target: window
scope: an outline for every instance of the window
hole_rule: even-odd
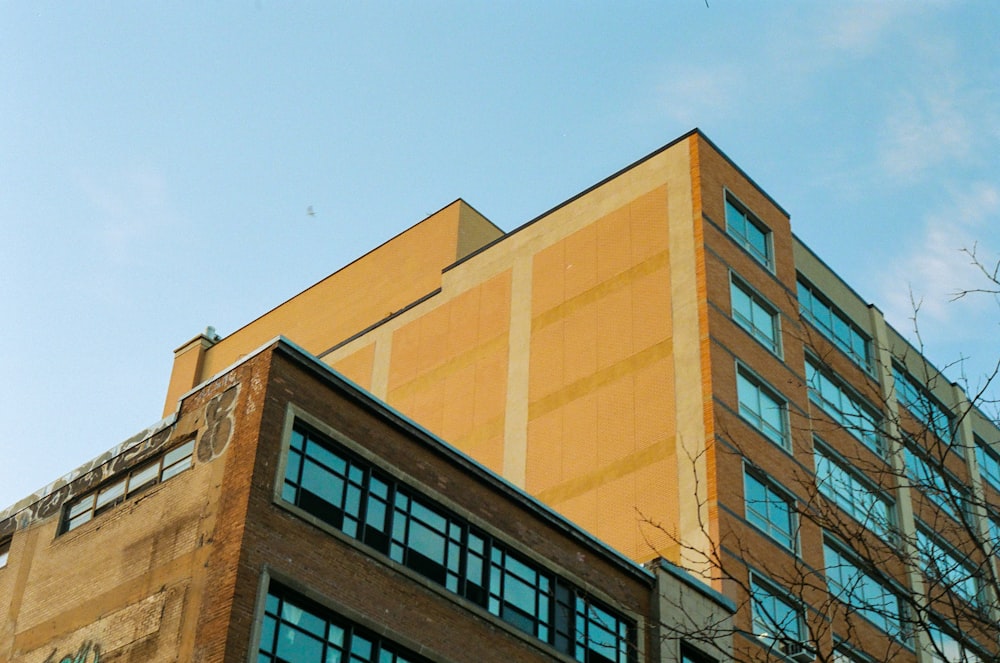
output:
[[[849,606],[849,612],[859,614],[885,632],[900,639],[904,636],[902,606],[896,593],[883,581],[864,571],[846,555],[826,541],[824,547],[826,578],[830,593],[840,601]]]
[[[938,595],[944,590],[950,590],[969,603],[978,604],[980,600],[979,582],[974,571],[962,561],[959,555],[951,547],[941,543],[924,528],[917,528],[916,546],[925,574],[931,582],[936,584],[936,589],[931,589],[931,594]]]
[[[748,470],[745,474],[745,514],[746,520],[763,531],[769,536],[790,550],[795,550],[795,515],[791,500],[780,492]]]
[[[775,443],[789,450],[790,444],[787,434],[785,403],[744,369],[739,366],[737,377],[737,391],[740,415],[758,430]]]
[[[1000,490],[1000,455],[987,443],[977,436],[975,436],[977,459],[980,473],[996,490]]]
[[[874,372],[870,338],[841,311],[827,300],[819,291],[800,276],[797,283],[798,298],[802,315],[808,320],[829,340],[869,374]]]
[[[453,593],[471,601],[520,630],[585,663],[631,663],[635,658],[636,636],[634,623],[498,540],[360,458],[331,439],[297,422],[289,440],[281,498]]]
[[[931,645],[929,653],[933,661],[944,663],[979,663],[982,659],[967,648],[955,638],[936,625],[931,625],[928,630],[931,641]]]
[[[430,663],[427,659],[407,650],[381,635],[366,629],[282,587],[272,585],[267,596],[257,663],[323,663],[335,661],[354,663]]]
[[[967,497],[958,480],[947,473],[939,463],[930,459],[917,449],[916,445],[912,443],[905,448],[905,461],[908,477],[912,486],[918,490],[952,518],[961,521],[968,503]]]
[[[810,399],[825,411],[832,419],[843,427],[871,450],[880,456],[884,455],[884,448],[879,433],[880,417],[876,414],[874,409],[844,387],[839,379],[829,375],[821,369],[813,358],[809,357],[806,362],[806,378]]]
[[[773,269],[771,238],[771,231],[751,213],[731,196],[727,195],[725,204],[726,212],[726,227],[729,235],[755,258],[770,269]]]
[[[5,539],[0,539],[0,568],[4,567],[8,564],[12,538],[8,537]]]
[[[731,280],[731,302],[733,319],[756,339],[762,343],[772,352],[776,354],[780,353],[780,338],[778,324],[778,316],[775,309],[747,286],[733,276]]]
[[[928,390],[919,384],[899,366],[894,363],[893,371],[897,401],[904,406],[921,422],[926,425],[928,430],[936,435],[942,440],[947,442],[951,441],[951,419],[948,410],[930,394]]]
[[[716,660],[682,643],[681,648],[681,663],[716,663]]]
[[[751,580],[751,607],[754,635],[767,647],[783,653],[797,650],[805,640],[805,628],[801,608],[783,596],[780,591],[752,575]]]
[[[860,523],[884,539],[894,538],[895,511],[893,502],[872,485],[858,472],[826,450],[817,440],[814,445],[814,455],[817,487],[822,495],[834,503]]]
[[[152,461],[122,474],[113,481],[69,503],[64,513],[62,532],[73,530],[127,499],[152,486],[163,482],[192,467],[195,440],[193,439],[169,451]]]

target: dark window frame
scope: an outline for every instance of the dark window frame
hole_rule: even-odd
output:
[[[587,663],[634,663],[637,656],[637,633],[635,621],[587,594],[584,590],[533,561],[506,542],[499,539],[395,477],[330,434],[295,415],[284,447],[276,500],[290,504],[354,540],[365,545],[446,590],[477,605],[513,627]],[[341,504],[351,506],[353,512],[346,518],[343,508],[327,502],[325,508],[310,499],[315,493],[302,485],[310,448],[328,459],[323,463],[313,463],[336,475],[324,484],[340,482],[345,486],[352,482],[359,488],[356,503],[346,497],[346,490],[340,490]],[[605,658],[593,648],[593,640],[580,640],[578,623],[589,629],[588,615],[600,610],[615,618],[615,628],[603,630],[615,633],[616,659]],[[390,533],[388,540],[367,538],[359,525],[367,521],[372,499],[372,479],[387,485],[374,499],[388,506],[385,527]],[[522,567],[529,568],[536,574],[534,590],[526,573]],[[421,533],[414,539],[409,531],[415,522]],[[525,602],[525,586],[535,599]],[[429,552],[441,552],[441,560],[435,560]],[[420,514],[413,519],[415,505]],[[441,544],[432,548],[435,538]],[[301,495],[309,497],[303,505]]]
[[[195,446],[195,438],[193,437],[157,454],[154,458],[123,471],[107,481],[66,503],[62,513],[59,534],[63,534],[74,530],[140,493],[166,481],[194,466]]]

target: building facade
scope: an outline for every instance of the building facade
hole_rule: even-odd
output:
[[[658,618],[661,585],[676,593],[688,585],[668,565],[638,566],[378,401],[294,345],[280,339],[253,352],[221,375],[184,395],[177,410],[163,422],[0,515],[0,531],[10,544],[0,572],[0,605],[9,606],[0,622],[0,660],[63,663],[178,661],[286,662],[583,661],[623,663],[679,659],[681,642],[661,636]],[[711,615],[728,611],[725,601],[701,591],[690,603]]]
[[[697,641],[716,658],[745,660],[972,661],[996,658],[998,609],[995,544],[1000,528],[1000,432],[959,387],[950,382],[793,234],[788,213],[696,129],[508,234],[501,231],[463,201],[457,201],[224,338],[203,334],[176,350],[164,414],[178,412],[178,401],[280,333],[312,356],[632,560],[676,580],[678,567],[711,593],[676,584],[645,607],[662,634],[635,646],[655,658],[653,642]],[[664,615],[685,615],[685,596],[717,597],[736,610],[735,628],[717,628],[711,617],[664,626]]]

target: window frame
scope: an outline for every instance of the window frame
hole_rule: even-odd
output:
[[[932,529],[918,521],[914,543],[924,576],[927,582],[935,585],[941,590],[950,591],[963,600],[975,606],[982,606],[984,588],[982,580],[968,564],[964,562],[960,553],[934,533]],[[946,559],[948,563],[947,568],[942,568],[940,562]],[[968,582],[972,587],[965,586]],[[961,575],[955,571],[962,571]]]
[[[945,514],[957,522],[971,522],[971,515],[969,511],[970,496],[963,483],[956,478],[943,464],[929,459],[927,451],[923,449],[911,438],[907,438],[903,446],[905,476],[910,488],[916,491]]]
[[[930,390],[916,380],[904,366],[895,361],[892,365],[892,372],[894,384],[894,394],[897,403],[904,408],[919,422],[925,426],[925,430],[935,434],[943,443],[950,444],[953,438],[953,423],[954,413],[932,394]],[[940,423],[943,418],[944,426]]]
[[[925,651],[933,662],[948,663],[979,663],[983,660],[975,651],[959,638],[949,632],[949,628],[933,622],[928,624],[926,629],[928,637],[931,643]],[[938,649],[945,652],[949,647],[949,643],[959,648],[959,658],[955,659],[938,656]]]
[[[847,606],[850,613],[858,615],[884,633],[897,640],[904,643],[908,640],[906,607],[895,584],[879,575],[874,575],[862,568],[856,560],[858,556],[846,546],[832,540],[826,533],[823,540],[823,574],[830,595]],[[847,582],[833,579],[832,569],[844,569],[852,569],[854,573]],[[860,590],[865,592],[877,587],[879,604],[874,604],[874,599],[864,596],[854,596]],[[895,625],[889,615],[889,600],[895,601]],[[830,554],[838,556],[838,565],[832,565]]]
[[[724,189],[724,207],[725,229],[728,236],[738,245],[758,262],[771,272],[775,272],[775,266],[773,240],[773,230],[766,224],[729,190]],[[752,228],[758,232],[763,240],[761,249],[755,246],[747,230]],[[741,219],[742,231],[734,227],[734,222],[731,218],[730,209]]]
[[[850,434],[867,448],[881,458],[887,458],[887,451],[881,429],[883,418],[882,413],[854,390],[848,383],[810,354],[807,352],[805,364],[805,379],[809,400],[814,403],[840,427]],[[835,403],[829,400],[824,389],[824,384],[828,384],[830,389],[836,390],[839,402]],[[845,402],[849,405],[853,412],[844,410]],[[822,382],[819,386],[812,384],[817,378]]]
[[[306,597],[281,583],[269,579],[264,596],[264,604],[256,623],[259,630],[254,661],[268,660],[274,663],[284,660],[280,647],[282,634],[288,632],[294,634],[288,641],[295,642],[294,635],[299,635],[306,641],[312,640],[318,649],[316,659],[305,663],[323,663],[332,653],[338,655],[338,661],[388,661],[392,663],[433,663],[426,658],[377,631],[355,621],[326,606]],[[369,648],[366,654],[355,650],[356,646]],[[322,629],[322,634],[317,633],[316,629]]]
[[[59,529],[59,535],[75,530],[122,503],[154,486],[161,484],[179,474],[194,467],[196,438],[192,437],[184,441],[160,452],[153,458],[122,471],[111,479],[69,501],[64,505]]]
[[[836,348],[847,356],[869,376],[877,379],[874,357],[873,339],[849,316],[831,301],[823,292],[799,272],[796,281],[797,298],[800,314],[807,320]],[[822,306],[829,315],[829,324],[825,323],[817,314],[814,303]],[[863,345],[865,355],[861,357],[853,342],[856,337]],[[838,321],[849,332],[846,340],[838,331]],[[808,295],[809,306],[807,307],[803,299],[804,294]]]
[[[791,596],[788,591],[761,575],[752,571],[749,584],[752,632],[751,636],[769,650],[774,650],[784,654],[791,644],[807,645],[807,628],[805,620],[805,607]],[[762,606],[761,595],[786,609],[786,616],[770,615],[768,609]],[[778,617],[782,622],[794,615],[794,630],[790,631],[783,623],[778,623]],[[772,629],[779,632],[775,634],[768,633]],[[763,608],[764,615],[759,614]]]
[[[580,640],[579,630],[589,614],[597,609],[613,617],[615,629],[600,629],[616,636],[617,663],[634,663],[637,649],[637,627],[633,618],[590,595],[582,586],[560,575],[505,540],[501,539],[403,479],[363,452],[351,440],[291,407],[273,496],[276,503],[378,553],[459,599],[467,600],[504,623],[580,661],[603,661],[591,640]],[[308,450],[316,446],[328,459],[325,468],[339,471],[342,478],[354,475],[358,493],[350,520],[336,513],[337,506],[328,501],[332,509],[311,510],[309,504],[300,504],[303,485]],[[415,504],[421,513],[419,526],[432,534],[436,533],[441,540],[442,562],[423,554],[415,557],[410,549],[410,526]],[[389,538],[373,537],[361,526],[344,529],[344,522],[367,523],[373,496],[370,489],[372,478],[386,484],[386,489],[374,498],[385,506],[386,513],[383,527]],[[525,587],[533,593],[532,608],[523,601]]]
[[[791,553],[796,554],[798,550],[798,522],[795,498],[786,490],[777,485],[772,479],[744,463],[744,519]],[[774,524],[772,517],[772,511],[778,508],[781,504],[785,509],[784,513],[787,517],[787,537],[782,524]],[[763,499],[750,500],[750,481],[755,482],[763,492]],[[750,505],[759,504],[763,505],[763,510]]]
[[[780,358],[782,357],[782,350],[780,316],[778,309],[774,306],[755,289],[735,273],[730,271],[730,314],[732,319],[743,329],[772,353]],[[737,289],[746,299],[750,306],[749,317],[746,312],[737,310],[735,293]],[[756,324],[755,313],[758,309],[770,321],[770,336],[763,327]]]
[[[857,522],[880,537],[885,537],[891,543],[898,541],[898,518],[896,501],[877,486],[861,471],[855,467],[834,451],[817,436],[813,437],[814,476],[817,488],[821,495]],[[886,516],[883,524],[877,528],[880,519],[871,516],[871,506],[867,509],[855,509],[858,505],[857,493],[862,490],[870,499],[871,505],[880,504],[884,506]],[[833,472],[820,476],[820,457],[833,468]],[[838,485],[847,490],[837,490]],[[839,472],[841,476],[834,476],[835,472]]]
[[[741,418],[766,438],[787,452],[792,453],[792,447],[788,417],[788,401],[776,390],[741,362],[736,363],[736,392],[737,412]],[[776,428],[764,415],[764,410],[768,408],[776,409],[780,418],[780,428]],[[750,403],[744,400],[744,392],[741,386],[745,383],[755,391],[753,395],[757,408],[751,407],[755,403]]]
[[[1000,452],[995,451],[993,447],[978,435],[974,435],[974,441],[976,449],[976,454],[979,473],[983,480],[991,486],[995,491],[1000,491]]]

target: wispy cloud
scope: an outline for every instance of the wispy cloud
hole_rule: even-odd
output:
[[[898,181],[915,182],[934,167],[951,162],[967,160],[971,153],[975,137],[974,121],[969,114],[969,109],[977,107],[968,102],[969,93],[953,82],[943,86],[929,84],[924,90],[901,93],[885,119],[879,158],[880,163],[890,177]]]
[[[994,338],[1000,313],[995,299],[988,296],[975,296],[955,301],[955,292],[983,285],[983,277],[971,263],[966,251],[977,245],[982,255],[1000,258],[1000,244],[996,241],[994,229],[1000,226],[1000,188],[994,184],[978,182],[952,194],[949,204],[926,216],[921,225],[913,230],[917,238],[909,248],[903,246],[903,253],[883,270],[880,280],[886,318],[896,327],[905,332],[911,330],[914,313],[911,295],[920,305],[918,322],[922,332],[934,337],[959,339]]]
[[[821,47],[841,53],[847,53],[859,56],[868,55],[881,44],[885,31],[892,28],[897,20],[904,14],[912,12],[914,7],[913,3],[896,2],[884,2],[880,3],[866,3],[862,6],[850,3],[834,5],[829,16],[822,26],[818,42]]]
[[[675,67],[668,73],[659,87],[659,102],[666,116],[685,126],[702,125],[732,113],[742,95],[747,77],[738,65],[730,64]]]

